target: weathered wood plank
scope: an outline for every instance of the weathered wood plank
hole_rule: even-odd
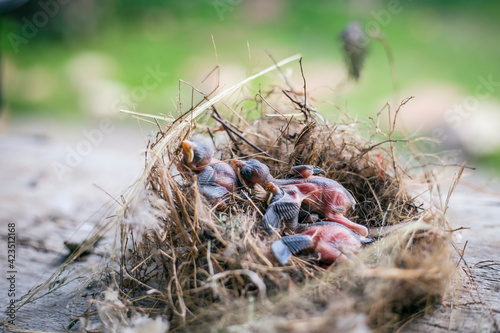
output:
[[[67,180],[59,181],[53,172],[51,162],[64,158],[65,146],[77,144],[82,137],[76,134],[69,138],[55,137],[51,134],[60,130],[47,128],[45,135],[16,135],[20,131],[34,133],[35,124],[19,126],[10,134],[5,135],[0,142],[0,180],[3,188],[0,194],[0,234],[4,236],[7,223],[16,222],[19,242],[17,263],[19,269],[17,289],[18,293],[26,293],[43,275],[48,276],[61,262],[64,251],[63,240],[78,240],[74,230],[105,202],[110,199],[91,185],[95,182],[116,195],[118,189],[123,189],[131,168],[140,169],[142,160],[135,152],[143,148],[139,133],[118,131],[106,138],[82,164],[73,169]],[[500,197],[465,186],[460,184],[451,200],[449,214],[455,227],[471,227],[463,232],[463,241],[468,240],[464,258],[471,268],[472,284],[458,299],[447,299],[431,313],[414,320],[403,327],[400,332],[497,332],[500,315]],[[68,318],[82,314],[86,310],[88,298],[73,294],[78,282],[60,289],[61,294],[49,296],[21,310],[16,317],[19,328],[36,330],[64,332],[62,325],[68,325]],[[500,193],[500,187],[480,176],[464,180]],[[6,237],[0,237],[0,262],[5,263]],[[0,290],[6,290],[7,279],[0,279]],[[74,264],[76,269],[83,264]],[[6,306],[2,300],[2,310]]]

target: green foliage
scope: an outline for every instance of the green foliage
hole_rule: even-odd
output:
[[[208,80],[213,84],[202,84],[201,80],[219,63],[223,72],[232,71],[226,64],[234,64],[242,68],[238,78],[269,65],[271,61],[264,50],[268,50],[277,60],[296,53],[303,53],[306,79],[310,68],[325,65],[338,66],[343,64],[338,35],[349,21],[358,20],[366,27],[371,25],[379,28],[390,44],[402,94],[411,94],[416,86],[424,86],[427,82],[449,84],[465,96],[474,94],[480,76],[500,79],[500,68],[498,64],[500,23],[495,16],[499,9],[500,4],[484,1],[399,1],[400,13],[387,16],[387,10],[393,1],[357,7],[355,2],[316,1],[312,3],[300,0],[277,2],[276,13],[268,18],[257,10],[252,10],[253,2],[240,0],[148,1],[114,0],[110,2],[96,2],[94,12],[85,29],[73,22],[74,8],[65,6],[53,20],[57,23],[40,28],[37,34],[15,52],[8,38],[10,32],[20,34],[23,22],[6,19],[2,31],[2,43],[7,65],[7,81],[4,87],[7,101],[14,115],[37,113],[52,116],[86,114],[82,87],[78,87],[69,73],[70,64],[83,54],[92,53],[111,60],[112,66],[104,79],[122,86],[125,95],[142,84],[148,67],[159,66],[170,75],[144,98],[133,103],[138,112],[169,114],[174,108],[180,78],[208,91],[213,88],[215,80]],[[337,78],[324,77],[324,83],[332,89],[330,101],[352,114],[364,119],[374,116],[387,101],[392,102],[394,90],[388,58],[381,42],[372,42],[359,83],[349,82],[345,90],[333,85]],[[331,119],[336,118],[336,111],[329,106],[322,110]],[[248,56],[247,41],[250,46],[251,63],[248,68]],[[492,94],[493,99],[500,99],[500,89]],[[217,47],[217,63],[212,41],[212,35]],[[190,95],[189,87],[185,86],[183,94]],[[25,16],[31,19],[33,11]]]

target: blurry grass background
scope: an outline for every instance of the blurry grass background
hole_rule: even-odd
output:
[[[2,20],[3,86],[6,104],[12,117],[45,117],[68,120],[91,116],[108,116],[117,113],[116,100],[120,100],[119,106],[125,108],[125,104],[139,112],[168,114],[173,111],[180,78],[209,90],[201,81],[217,63],[221,66],[221,75],[233,84],[247,75],[272,64],[266,50],[278,61],[297,52],[303,54],[305,74],[310,90],[361,120],[374,117],[386,102],[393,102],[394,90],[388,58],[381,43],[372,42],[359,82],[347,81],[338,35],[350,21],[357,20],[365,26],[370,22],[388,39],[392,50],[400,88],[399,99],[414,95],[407,124],[421,134],[430,134],[435,127],[449,129],[443,115],[470,96],[475,96],[481,77],[500,82],[500,3],[494,1],[360,0],[350,2],[283,0],[193,0],[189,1],[131,0],[114,1],[76,0],[61,5],[57,0],[33,1],[5,15]],[[472,142],[467,149],[473,156],[494,169],[500,160],[500,87],[497,83],[490,95],[470,110],[455,129],[461,143],[474,140],[476,133],[488,133],[485,140],[493,140],[494,144]],[[169,74],[144,95],[127,102],[122,96],[129,96],[134,88],[142,86],[149,67]],[[45,11],[48,3],[55,4],[57,11],[31,35],[26,35],[26,22],[36,23],[35,16]],[[320,110],[331,120],[339,114],[332,105],[319,103]],[[479,114],[484,107],[487,111],[477,124],[469,118],[472,113]],[[11,43],[15,35],[25,39],[19,45]],[[217,49],[217,61],[212,42],[213,35]]]

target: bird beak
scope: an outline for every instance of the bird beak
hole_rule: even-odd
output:
[[[274,195],[278,193],[279,191],[279,189],[274,183],[270,182],[269,185],[269,190],[270,192],[267,201],[267,205],[269,205]]]
[[[194,152],[192,147],[195,145],[190,141],[186,140],[182,142],[182,144],[184,151],[187,157],[187,162],[190,163],[193,161],[194,157]]]
[[[245,182],[242,180],[240,172],[241,168],[247,163],[245,162],[240,160],[232,159],[231,161],[234,166],[236,173],[240,181],[240,182],[244,184]]]
[[[321,168],[314,167],[313,171],[313,175],[314,174],[324,173],[324,170],[320,169]]]
[[[233,159],[232,161],[231,159],[231,161],[236,168],[237,169],[239,169],[243,167],[246,163],[244,161],[238,160]]]

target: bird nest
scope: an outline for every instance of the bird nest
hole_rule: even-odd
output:
[[[412,142],[394,139],[394,123],[389,124],[388,133],[384,133],[375,122],[367,126],[370,139],[360,134],[362,125],[349,121],[338,121],[331,126],[314,110],[306,96],[291,89],[272,89],[266,94],[241,90],[246,81],[202,102],[161,128],[148,147],[146,170],[114,219],[119,223],[120,252],[116,261],[119,266],[113,279],[121,304],[131,311],[167,319],[172,330],[179,331],[275,331],[303,332],[393,330],[437,302],[444,293],[456,266],[451,257],[450,238],[444,212],[433,204],[418,200],[420,194],[408,187],[421,179],[430,194],[434,189],[430,173],[420,172],[416,158],[398,159],[404,150],[411,150]],[[200,193],[194,179],[182,178],[176,168],[182,156],[182,141],[194,136],[212,141],[220,160],[256,158],[268,165],[274,177],[279,178],[287,174],[291,166],[301,164],[313,165],[324,170],[325,176],[342,184],[356,199],[357,207],[346,216],[357,223],[367,226],[374,241],[348,262],[325,265],[314,252],[301,252],[282,266],[273,255],[270,245],[281,236],[265,234],[262,222],[265,205],[258,193],[242,190],[233,195],[224,211],[215,211]],[[241,91],[239,100],[224,101],[234,91]]]

